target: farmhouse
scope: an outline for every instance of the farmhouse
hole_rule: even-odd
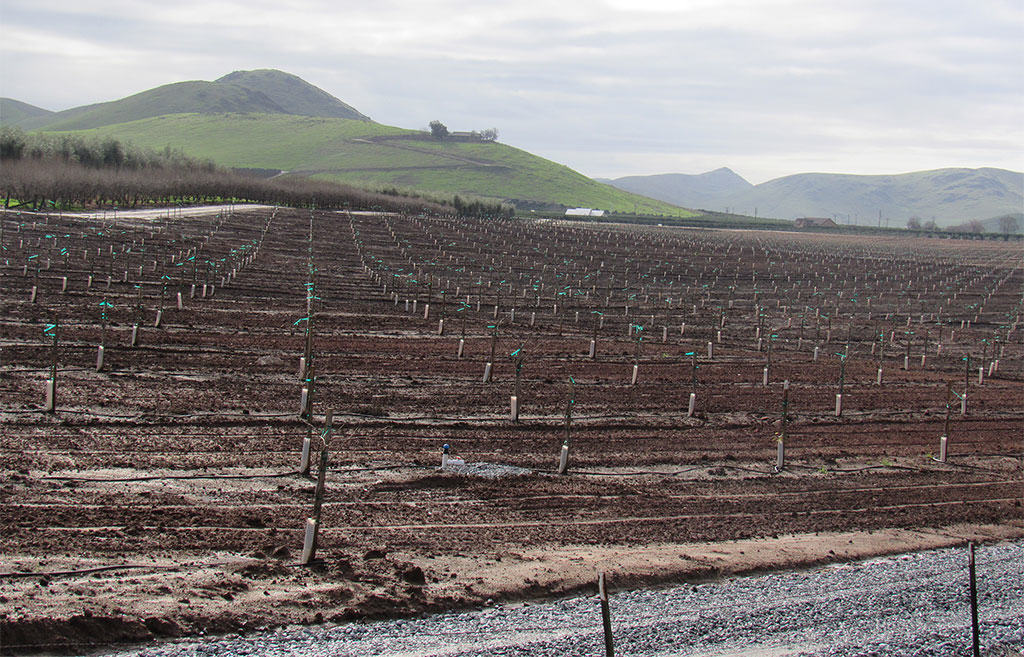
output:
[[[813,217],[803,217],[801,218],[797,218],[794,223],[796,228],[807,228],[811,227],[830,228],[837,227],[837,224],[831,218]]]
[[[588,208],[568,208],[565,212],[565,216],[587,216],[600,217],[605,215],[604,210],[600,210]]]

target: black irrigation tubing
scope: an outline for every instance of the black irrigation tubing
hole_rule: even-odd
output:
[[[228,422],[239,422],[246,424],[261,420],[288,418],[291,424],[322,428],[317,425],[298,419],[298,414],[293,412],[269,413],[256,412],[252,413],[227,414],[213,411],[183,414],[161,413],[113,414],[71,409],[59,409],[56,414],[84,415],[99,419],[124,420],[134,422],[212,418]],[[344,412],[336,412],[334,417],[366,419],[375,424],[390,425],[399,425],[418,422],[439,422],[457,424],[473,422],[490,425],[508,423],[506,414],[491,414],[483,416],[390,416]],[[621,420],[616,426],[629,427],[631,422],[657,420],[667,421],[682,417],[676,414],[612,414],[608,415],[580,415],[573,418],[578,422]],[[0,410],[0,415],[34,415],[49,416],[50,414],[41,408],[36,409]],[[715,430],[726,430],[735,425],[709,426],[708,420],[697,418],[698,426]],[[560,419],[557,415],[532,419],[547,422],[544,427],[555,427]],[[850,426],[842,421],[812,425],[825,428]],[[810,437],[818,434],[808,431],[798,431],[791,435]],[[861,443],[856,446],[876,447],[888,445],[890,443]],[[989,442],[980,440],[960,440],[961,444]],[[853,417],[859,413],[850,412],[847,417]],[[856,433],[872,434],[868,430]],[[993,418],[994,422],[1006,418]],[[858,415],[867,415],[868,410]],[[589,429],[582,425],[581,430]],[[660,440],[657,436],[651,440]]]
[[[326,527],[322,531],[333,533],[352,532],[450,531],[455,530],[461,531],[540,528],[556,525],[563,527],[581,527],[648,522],[706,521],[710,519],[755,519],[763,517],[763,513],[741,512],[722,513],[685,513],[656,516],[618,517],[595,517],[564,519],[547,518],[534,521],[519,521],[439,523],[381,525],[342,525]],[[913,509],[955,506],[966,507],[984,504],[1001,504],[1019,501],[1014,496],[982,499],[933,501],[852,508],[834,508],[812,509],[792,513],[807,517],[814,516],[863,514],[884,511],[896,512]],[[282,532],[299,534],[302,530],[297,527],[268,527],[201,525],[155,526],[144,526],[143,530],[210,532],[260,532],[272,529]],[[47,531],[71,533],[120,531],[124,526],[120,524],[101,526],[48,526],[36,528]]]
[[[186,413],[152,413],[146,412],[126,415],[96,412],[87,410],[71,409],[57,409],[56,414],[86,415],[98,418],[113,419],[141,420],[148,419],[167,419],[214,418],[228,420],[243,420],[248,421],[279,418],[295,418],[298,423],[297,413],[246,413],[230,414],[214,411]],[[24,410],[1,410],[0,414],[49,414],[42,409],[26,409]]]
[[[102,572],[125,570],[148,570],[177,572],[183,570],[198,570],[231,566],[242,563],[257,564],[263,560],[250,558],[227,561],[204,563],[182,563],[169,565],[149,564],[127,564],[103,566],[82,569],[54,571],[12,572],[0,572],[0,581],[27,578],[52,578],[94,574]],[[305,567],[306,564],[297,563],[281,564],[286,567]],[[34,646],[49,645],[64,645],[62,644],[21,644]]]
[[[643,471],[609,472],[592,471],[570,468],[569,472],[574,475],[593,476],[620,476],[624,477],[635,476],[680,476],[697,470],[706,469],[714,466],[695,466],[686,469],[669,471]],[[542,472],[554,474],[558,472],[554,470],[545,470]]]
[[[951,461],[947,460],[947,464],[951,465],[954,467],[977,471],[984,472],[990,474],[1001,474],[1000,471],[984,467],[961,463],[955,461]]]
[[[373,472],[386,471],[405,470],[409,469],[416,470],[440,470],[439,466],[424,465],[418,464],[400,464],[402,465],[379,466],[369,467],[347,468],[342,467],[328,468],[327,472],[332,472],[338,474],[344,474],[360,472]]]
[[[941,472],[941,470],[894,464],[887,465],[883,464],[872,465],[855,468],[846,468],[826,467],[828,473],[857,473],[866,471],[883,469],[888,470],[904,470],[913,472],[924,473]],[[786,468],[796,468],[810,470],[819,470],[822,468],[818,467],[796,464],[788,465],[787,463]],[[1001,474],[996,471],[991,471],[992,473]]]
[[[432,504],[459,505],[500,505],[508,502],[548,500],[592,500],[596,495],[576,494],[554,494],[511,495],[500,497],[477,498],[451,497],[443,499],[432,497],[428,500]],[[792,491],[771,492],[733,496],[752,499],[794,497],[805,494],[856,495],[866,492],[884,492],[891,493],[898,490],[904,490],[926,488],[961,488],[965,485],[952,485],[948,486],[901,486],[846,489],[837,491],[825,490]],[[422,500],[381,500],[365,501],[343,500],[324,501],[325,507],[339,507],[415,505]],[[304,508],[308,507],[308,502],[294,503],[259,503],[221,504],[217,509],[257,509]],[[186,508],[193,508],[188,505],[173,505],[152,504],[132,506],[139,511],[153,511]],[[692,495],[673,495],[669,497],[674,500],[719,500],[721,496],[700,494]],[[20,505],[24,508],[64,508],[72,505],[55,503],[49,504],[36,503]],[[970,486],[990,486],[1005,485],[1017,482],[975,482]],[[75,508],[108,509],[110,505],[90,504],[88,505],[74,505]],[[616,497],[627,499],[635,496],[627,495],[616,495]],[[551,511],[557,511],[557,507],[553,507]]]
[[[151,475],[117,478],[95,478],[85,477],[51,476],[39,477],[39,481],[69,481],[95,483],[114,483],[148,481],[171,480],[233,479],[249,480],[256,479],[273,479],[301,475],[301,471],[295,470],[286,472],[267,474],[203,474],[181,475]]]
[[[39,368],[11,368],[0,365],[0,374],[19,373],[48,373],[52,371],[52,368],[47,367]],[[57,370],[58,373],[80,372],[87,371],[91,371],[95,368],[83,367],[59,367]]]
[[[0,572],[0,581],[7,579],[34,578],[50,578],[92,574],[102,572],[114,571],[130,569],[177,571],[188,569],[215,568],[236,563],[232,561],[225,561],[208,564],[179,564],[169,565],[147,564],[129,564],[102,566],[83,569],[54,571],[19,572]],[[248,560],[256,564],[259,560]]]

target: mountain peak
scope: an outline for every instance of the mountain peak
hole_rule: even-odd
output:
[[[699,175],[698,177],[705,179],[712,179],[723,183],[727,183],[737,187],[746,187],[751,185],[748,181],[728,167],[722,167]]]
[[[819,173],[802,173],[778,178],[753,186],[725,167],[696,176],[672,174],[623,178],[611,182],[617,187],[684,206],[717,210],[729,208],[733,211],[788,219],[802,216],[837,217],[844,223],[877,224],[879,215],[900,226],[913,216],[933,219],[941,226],[974,218],[996,217],[1020,209],[1024,195],[1024,174],[995,168],[970,169],[961,167],[895,174],[869,175]]]
[[[728,168],[723,167],[697,175],[676,173],[645,176],[629,176],[610,181],[612,185],[621,189],[685,207],[707,208],[720,197],[750,189],[753,185]]]
[[[236,71],[211,82],[197,80],[167,84],[117,100],[52,113],[13,101],[5,100],[1,108],[0,123],[20,126],[24,129],[69,130],[89,129],[165,115],[180,114],[236,114],[241,113],[284,114],[369,121],[367,117],[335,97],[294,75],[279,70],[262,69],[250,71]]]
[[[365,120],[370,118],[335,97],[295,75],[275,69],[237,70],[218,79],[215,83],[236,85],[265,95],[283,108],[285,113],[298,115]]]

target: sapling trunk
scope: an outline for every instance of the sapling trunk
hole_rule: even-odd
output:
[[[788,412],[789,380],[784,382],[779,436],[777,442],[777,460],[775,468],[777,472],[781,472],[784,468],[785,462],[785,446],[788,430]]]
[[[575,402],[574,395],[574,381],[572,377],[569,377],[568,394],[565,416],[565,435],[561,451],[558,472],[560,474],[566,474],[568,470],[568,465],[570,446],[572,411]]]
[[[52,326],[48,328],[52,334],[51,366],[50,379],[48,383],[46,410],[52,413],[56,412],[57,400],[57,380],[58,358],[59,330],[59,319],[54,317]]]

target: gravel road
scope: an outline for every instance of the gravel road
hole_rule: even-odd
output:
[[[657,656],[695,655],[723,657],[737,655],[776,656],[923,656],[969,655],[971,642],[966,549],[948,549],[896,556],[799,572],[737,578],[697,585],[613,594],[610,601],[616,655]],[[382,655],[413,657],[440,655],[453,657],[500,656],[592,656],[604,654],[600,614],[597,597],[589,596],[531,605],[499,605],[474,612],[443,614],[420,619],[310,628],[291,628],[245,637],[232,636],[204,642],[179,642],[118,654],[154,657],[253,655],[354,656]],[[1024,541],[977,548],[977,564],[982,653],[992,655],[1019,655],[1024,645]]]

